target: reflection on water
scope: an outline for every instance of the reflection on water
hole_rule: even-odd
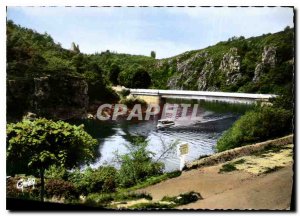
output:
[[[178,100],[167,100],[168,103],[180,104],[183,103],[198,103],[197,118],[191,120],[192,108],[188,110],[186,118],[180,118],[181,107],[178,108],[174,127],[157,130],[156,127],[159,116],[147,121],[129,121],[123,120],[113,121],[85,120],[76,123],[83,123],[88,133],[99,140],[99,151],[102,155],[92,167],[97,167],[104,164],[112,164],[118,167],[118,165],[115,161],[115,156],[114,152],[118,151],[118,153],[123,154],[127,152],[125,144],[129,144],[129,140],[126,140],[127,134],[136,135],[140,135],[146,137],[149,143],[149,150],[155,153],[157,159],[162,153],[166,145],[169,145],[176,141],[179,143],[189,143],[189,152],[185,160],[190,161],[200,158],[198,156],[213,154],[216,143],[221,134],[226,130],[237,120],[240,115],[250,108],[250,105],[240,104],[228,104],[217,102],[213,102]],[[161,161],[165,164],[165,170],[168,171],[179,169],[179,158],[175,149],[173,149],[168,156]]]

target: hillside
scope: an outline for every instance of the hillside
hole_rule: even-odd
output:
[[[100,54],[91,55],[91,58],[99,64],[103,69],[108,77],[112,65],[119,65],[121,73],[127,70],[131,71],[135,67],[144,67],[150,74],[152,83],[151,88],[166,89],[200,90],[217,91],[273,93],[280,93],[284,90],[291,90],[293,77],[294,49],[294,29],[288,27],[283,31],[272,34],[266,34],[261,36],[248,38],[240,37],[235,37],[231,38],[227,41],[219,42],[218,44],[199,50],[188,51],[182,54],[169,58],[156,60],[151,57],[112,53],[108,51]],[[119,80],[119,84],[127,86],[126,83]]]
[[[88,106],[96,101],[103,102],[117,100],[117,97],[110,87],[112,85],[122,85],[127,87],[136,88],[178,89],[191,90],[271,93],[281,94],[283,92],[291,94],[292,89],[294,66],[294,29],[288,27],[283,31],[273,34],[268,34],[253,38],[235,37],[204,49],[188,51],[180,55],[165,59],[155,59],[151,57],[138,55],[120,54],[109,51],[89,55],[81,53],[79,46],[73,43],[70,49],[64,49],[59,43],[55,43],[52,37],[48,33],[41,34],[33,30],[16,25],[11,21],[7,21],[7,100],[8,110],[12,115],[21,114],[27,111],[33,111],[38,113],[42,110],[47,114],[61,108],[62,114],[70,108],[85,108],[79,112],[84,116]]]
[[[293,29],[286,28],[284,31],[273,34],[268,34],[256,37],[246,39],[243,37],[236,38],[236,37],[231,38],[227,41],[219,43],[201,50],[190,51],[174,57],[158,61],[156,66],[158,69],[157,75],[166,74],[168,78],[165,84],[167,88],[174,89],[221,91],[227,91],[273,93],[279,93],[284,88],[290,88],[293,78],[293,54],[294,40]]]

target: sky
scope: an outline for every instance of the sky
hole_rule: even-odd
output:
[[[72,41],[79,45],[81,52],[91,54],[108,50],[120,53],[124,53],[150,56],[151,50],[156,51],[156,58],[165,58],[177,55],[186,51],[204,48],[234,36],[242,36],[247,37],[258,36],[262,34],[277,32],[283,30],[287,26],[293,27],[293,8],[273,7],[274,8],[263,7],[236,8],[220,7],[212,7],[208,8],[204,7],[184,8],[126,7],[117,8],[115,7],[7,7],[7,18],[24,27],[30,28],[42,33],[46,32],[51,35],[55,42],[59,42],[65,48],[70,49]]]

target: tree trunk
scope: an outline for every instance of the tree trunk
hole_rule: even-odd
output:
[[[44,177],[44,168],[41,168],[40,171],[41,184],[41,188],[40,195],[41,202],[44,202],[44,184],[45,186]]]

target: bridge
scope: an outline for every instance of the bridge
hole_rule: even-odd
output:
[[[221,92],[199,91],[177,90],[167,90],[145,89],[129,89],[131,95],[136,96],[144,100],[148,103],[159,103],[165,98],[191,99],[201,100],[214,101],[220,101],[234,103],[254,103],[258,101],[264,102],[268,102],[270,98],[276,97],[278,95],[270,94],[257,94],[243,93]]]

